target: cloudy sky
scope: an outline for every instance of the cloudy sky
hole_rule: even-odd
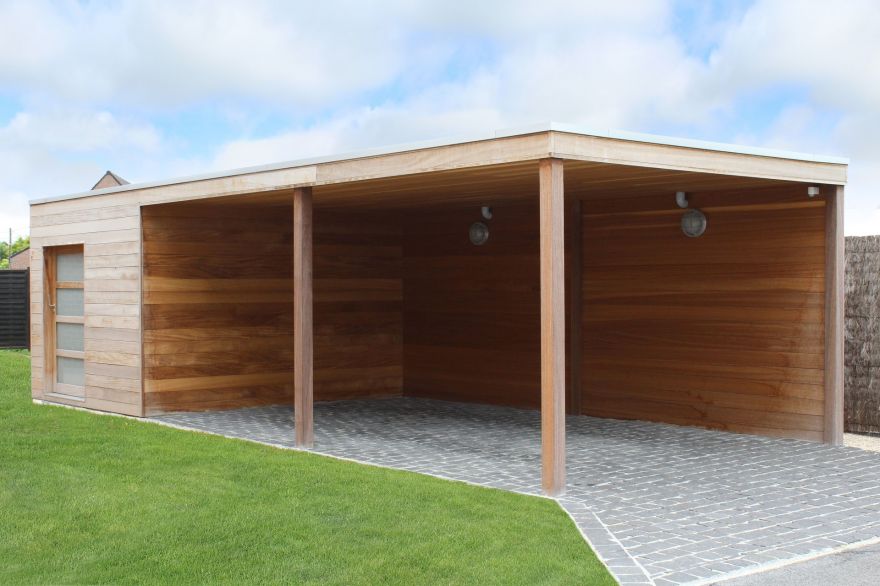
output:
[[[875,0],[768,0],[713,2],[698,0],[443,1],[419,3],[411,0],[294,2],[286,0],[107,2],[0,0],[0,232],[27,233],[29,199],[87,190],[107,168],[134,182],[549,121],[848,156],[851,160],[845,225],[848,234],[880,234],[880,3]]]

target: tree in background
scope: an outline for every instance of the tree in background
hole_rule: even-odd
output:
[[[29,248],[29,236],[23,236],[14,241],[13,240],[11,251],[8,242],[0,242],[0,269],[5,269],[9,268],[9,260],[11,256],[25,249]]]

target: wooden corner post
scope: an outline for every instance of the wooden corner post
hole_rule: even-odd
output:
[[[308,448],[313,447],[313,307],[312,258],[312,191],[310,187],[294,189],[293,198],[293,250],[294,334],[294,407],[295,441],[297,447]]]
[[[542,439],[542,484],[545,493],[551,496],[561,495],[565,489],[565,376],[565,264],[563,160],[551,158],[541,160],[539,165],[541,333],[541,417]]]
[[[824,342],[825,346],[824,391],[825,402],[824,433],[824,442],[834,445],[842,445],[844,426],[844,287],[845,250],[844,223],[844,188],[840,186],[829,186],[824,190],[826,195],[825,250],[825,311]]]

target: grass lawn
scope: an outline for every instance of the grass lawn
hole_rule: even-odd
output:
[[[28,354],[0,351],[0,584],[155,583],[430,584],[615,584],[562,510],[551,501],[244,442],[177,430],[117,417],[108,417],[30,403]]]

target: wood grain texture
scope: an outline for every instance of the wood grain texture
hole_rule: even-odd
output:
[[[648,420],[822,441],[824,425],[824,384],[825,201],[807,199],[804,186],[740,192],[701,192],[690,195],[691,206],[706,211],[709,226],[703,237],[692,239],[682,235],[679,224],[682,211],[675,207],[673,194],[584,201],[583,226],[583,413],[596,416]]]
[[[566,195],[583,205],[582,343],[582,406],[583,412],[818,439],[831,431],[825,389],[834,376],[825,374],[828,303],[825,200],[806,200],[803,186],[779,178],[842,181],[847,167],[750,157],[717,157],[698,149],[629,145],[550,133],[289,169],[276,169],[32,206],[31,336],[33,396],[40,398],[46,386],[43,247],[82,244],[85,252],[86,406],[136,415],[146,410],[201,409],[292,401],[293,352],[292,193],[297,186],[314,185],[314,399],[398,395],[404,387],[412,395],[533,407],[540,404],[540,322],[537,160],[555,153],[566,158]],[[709,233],[696,241],[681,236],[671,194],[680,187],[694,193],[691,201],[709,215]],[[467,243],[467,229],[485,202],[496,207],[489,243],[479,248]]]
[[[468,241],[467,229],[472,222],[481,220],[479,203],[432,209],[427,213],[405,215],[404,312],[404,391],[406,395],[448,400],[479,402],[536,409],[540,407],[540,305],[538,172],[532,165],[533,185],[531,203],[494,204],[492,219],[486,222],[490,229],[490,237],[484,246],[474,246]],[[579,343],[575,342],[576,359],[566,361],[581,367]],[[579,248],[582,243],[569,240],[567,245]],[[579,299],[580,279],[573,283]],[[580,215],[567,219],[580,222]]]
[[[572,414],[581,414],[582,386],[582,375],[581,377],[583,348],[582,337],[582,292],[583,274],[582,201],[575,199],[566,200],[565,235],[566,297],[565,301],[566,313],[566,389],[566,412]]]
[[[114,344],[116,338],[139,336],[139,310],[135,297],[125,310],[115,303],[107,303],[102,290],[131,288],[136,296],[139,278],[131,279],[125,267],[103,266],[99,275],[92,272],[109,249],[119,250],[129,248],[131,242],[137,243],[139,217],[137,207],[121,206],[107,220],[115,223],[99,226],[89,223],[72,222],[62,214],[44,216],[38,222],[46,229],[42,236],[39,230],[31,242],[33,266],[31,278],[31,292],[35,300],[31,305],[32,379],[32,396],[59,403],[138,416],[142,414],[140,383],[140,348],[130,346],[102,356],[99,361],[93,361],[94,355],[85,352],[85,388],[70,387],[63,390],[76,396],[65,396],[57,385],[53,393],[52,382],[55,378],[54,354],[45,350],[54,344],[54,323],[43,314],[50,304],[48,283],[54,270],[53,254],[67,246],[82,250],[84,255],[85,278],[83,284],[58,283],[59,287],[72,286],[84,288],[85,316],[76,318],[65,317],[63,321],[84,324],[84,344],[88,349],[96,340]],[[92,208],[83,218],[104,216]],[[119,335],[120,329],[126,330],[126,334]],[[99,228],[96,232],[81,231]]]
[[[471,223],[482,220],[479,205],[459,206],[406,216],[404,254],[404,390],[406,395],[458,401],[469,401],[532,408],[540,406],[540,312],[538,218],[537,193],[530,204],[498,205],[493,207],[493,219],[486,221],[491,234],[485,244],[477,247],[469,242],[468,229]]]
[[[314,440],[313,417],[313,255],[313,209],[311,188],[298,188],[293,192],[293,300],[294,368],[293,374],[294,400],[295,442],[298,447],[312,448]]]
[[[653,170],[681,171],[696,174],[739,176],[751,178],[840,184],[846,181],[846,164],[816,162],[723,151],[718,151],[675,145],[625,140],[563,132],[553,132],[550,137],[551,145],[551,156],[566,159],[649,168]]]
[[[42,266],[44,275],[42,284],[43,290],[43,302],[41,308],[46,308],[46,313],[41,316],[43,327],[43,335],[40,358],[42,358],[43,368],[41,375],[42,384],[40,390],[41,394],[48,394],[53,392],[56,384],[56,334],[55,313],[51,308],[56,304],[55,297],[56,270],[57,270],[55,250],[51,248],[43,251],[43,261]]]
[[[293,403],[294,359],[293,210],[290,200],[287,206],[215,205],[212,201],[144,207],[144,386],[147,413]],[[402,382],[401,237],[397,223],[377,214],[345,214],[316,211],[313,238],[313,378],[314,400],[400,395]]]
[[[564,202],[563,161],[559,159],[543,159],[539,165],[540,179],[539,203],[540,231],[541,349],[542,486],[545,493],[551,496],[558,496],[565,491],[565,379],[566,375],[565,364],[565,244],[564,231],[565,217]]]
[[[315,400],[399,396],[402,391],[403,376],[402,255],[402,237],[399,219],[386,213],[343,213],[316,209],[314,223],[314,272]]]
[[[825,225],[825,377],[824,385],[825,399],[824,442],[834,445],[842,445],[844,428],[844,331],[845,296],[844,283],[845,257],[844,214],[844,189],[841,185],[824,188],[826,204]]]
[[[221,214],[213,213],[215,207],[206,202],[201,204],[150,206],[143,208],[143,241],[144,403],[147,414],[169,411],[220,408],[288,402],[292,400],[293,347],[292,282],[292,233],[290,208],[280,213],[258,208],[232,208]],[[246,263],[257,254],[273,259],[274,267],[263,264],[255,268]]]
[[[356,181],[315,186],[315,207],[352,210],[359,209],[396,209],[409,210],[440,206],[527,203],[534,200],[538,191],[534,160],[417,173],[410,175],[363,179]],[[567,160],[566,165],[566,199],[629,197],[681,190],[696,192],[711,190],[740,191],[778,186],[785,183],[775,179],[725,174],[721,172],[691,171],[604,162],[600,160]],[[278,198],[279,194],[267,194],[256,198]]]
[[[356,185],[376,180],[392,179],[392,188],[397,179],[421,175],[421,182],[427,183],[443,172],[455,173],[472,169],[526,163],[533,167],[535,161],[549,157],[567,159],[598,167],[615,168],[617,176],[628,167],[657,173],[701,176],[710,182],[723,181],[725,177],[767,180],[807,181],[828,184],[843,184],[846,180],[846,165],[710,150],[699,145],[684,146],[544,130],[512,136],[500,136],[451,144],[415,147],[411,150],[368,155],[357,158],[291,164],[231,173],[227,176],[195,178],[150,186],[130,186],[129,191],[108,193],[100,190],[78,198],[41,205],[36,215],[77,212],[96,207],[94,200],[102,199],[110,207],[126,201],[144,205],[227,196],[278,203],[288,201],[292,189],[305,186],[322,187],[346,186],[341,191],[316,189],[314,194],[316,208],[324,202],[353,206],[383,198],[383,190],[375,185]],[[434,197],[467,196],[464,190],[435,190]],[[404,199],[418,206],[427,203],[413,194]],[[354,185],[356,192],[347,198],[343,192]],[[34,227],[42,230],[45,226],[35,223]],[[448,183],[451,176],[441,178]]]

